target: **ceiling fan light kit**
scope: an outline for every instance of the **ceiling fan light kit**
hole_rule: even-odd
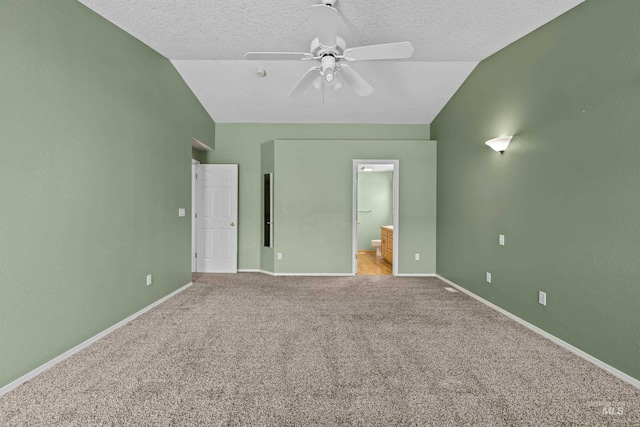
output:
[[[343,62],[403,59],[410,58],[415,50],[410,42],[403,42],[357,47],[347,49],[345,41],[337,35],[337,28],[338,12],[333,6],[337,0],[324,0],[323,4],[318,4],[311,7],[318,37],[311,41],[310,53],[290,52],[250,52],[245,54],[245,58],[251,60],[289,60],[318,61],[319,64],[309,69],[288,94],[288,96],[299,96],[310,86],[320,89],[327,87],[333,87],[335,91],[345,85],[349,86],[359,95],[363,97],[371,94],[375,89],[354,70]]]

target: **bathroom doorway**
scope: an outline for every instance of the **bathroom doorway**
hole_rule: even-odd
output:
[[[399,205],[398,201],[399,191],[399,160],[353,160],[353,275],[398,275],[398,234]]]

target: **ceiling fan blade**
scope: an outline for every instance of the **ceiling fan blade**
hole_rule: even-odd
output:
[[[414,46],[409,42],[400,42],[396,43],[393,43],[358,47],[346,49],[343,54],[344,59],[351,61],[358,60],[376,60],[401,59],[410,58],[414,52]]]
[[[306,90],[309,85],[311,85],[316,78],[321,67],[312,67],[296,84],[288,94],[287,96],[298,96],[302,94]]]
[[[318,4],[312,6],[319,43],[326,47],[332,47],[336,46],[337,26],[337,19],[338,17],[336,9],[332,7]]]
[[[247,52],[244,57],[249,60],[309,60],[314,58],[310,53],[286,52]]]
[[[338,74],[343,82],[347,85],[351,87],[356,93],[362,97],[370,95],[375,89],[367,82],[356,72],[347,65],[341,64]]]

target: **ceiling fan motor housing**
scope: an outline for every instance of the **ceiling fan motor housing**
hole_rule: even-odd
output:
[[[315,57],[321,57],[326,55],[341,56],[343,52],[346,48],[346,44],[344,40],[340,37],[336,35],[336,45],[328,47],[329,46],[324,46],[320,43],[318,38],[313,39],[311,43],[310,49],[310,53]]]

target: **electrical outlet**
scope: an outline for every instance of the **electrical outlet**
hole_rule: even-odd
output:
[[[152,283],[152,275],[150,274],[148,275],[147,276],[147,280],[146,282],[147,286],[151,285]]]
[[[185,209],[183,208],[179,208],[178,216],[181,217],[185,217],[186,213]]]
[[[415,253],[415,260],[418,261],[420,260],[420,253]]]
[[[282,260],[282,253],[277,253],[277,260]]]
[[[499,235],[499,245],[504,246],[505,244],[505,236],[503,235]]]
[[[486,281],[489,283],[493,282],[492,281],[492,276],[490,272],[487,272],[486,275]]]
[[[539,304],[546,306],[546,292],[540,291],[539,292]]]

